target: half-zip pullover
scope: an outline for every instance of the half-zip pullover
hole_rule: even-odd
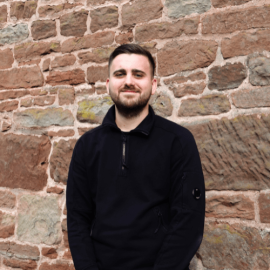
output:
[[[115,107],[111,106],[104,119],[102,125],[87,132],[76,142],[70,165],[67,186],[67,215],[68,235],[71,252],[76,270],[187,270],[190,261],[200,246],[203,235],[205,207],[205,191],[203,175],[198,151],[192,134],[185,128],[161,117],[155,115],[153,109],[149,105],[149,113],[136,129],[126,132],[122,132],[115,123]]]

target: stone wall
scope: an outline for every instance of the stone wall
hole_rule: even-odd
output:
[[[95,0],[44,0],[12,1],[0,0],[0,190],[0,269],[74,270],[67,238],[65,195],[68,167],[76,140],[86,131],[99,125],[112,102],[105,90],[108,56],[117,45],[131,42],[140,44],[150,50],[157,63],[158,92],[150,101],[156,113],[190,129],[195,136],[201,157],[207,191],[206,222],[203,243],[192,261],[191,270],[270,270],[270,264],[270,0]]]

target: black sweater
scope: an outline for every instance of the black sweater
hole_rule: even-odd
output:
[[[85,133],[76,143],[70,165],[67,186],[67,214],[68,236],[71,252],[76,270],[186,270],[202,241],[205,215],[205,192],[204,181],[199,154],[192,134],[185,128],[161,117],[155,115],[153,110],[149,105],[149,114],[140,124],[137,128],[129,132],[122,132],[115,123],[115,107],[112,106],[99,127]]]

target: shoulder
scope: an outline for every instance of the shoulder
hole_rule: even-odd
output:
[[[163,130],[164,133],[167,133],[183,142],[186,141],[194,141],[194,138],[191,132],[186,128],[176,123],[162,117],[156,115],[155,118],[155,127],[158,129]]]
[[[78,149],[79,148],[83,151],[88,145],[92,143],[96,140],[97,140],[100,134],[100,132],[103,132],[104,126],[100,125],[100,126],[93,128],[84,133],[77,141],[75,147],[76,148]]]

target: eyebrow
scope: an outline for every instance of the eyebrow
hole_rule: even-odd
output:
[[[118,72],[126,72],[126,70],[124,69],[119,69],[115,71],[114,70],[113,75]],[[146,74],[144,71],[136,69],[132,69],[132,72],[139,72],[145,74]]]

